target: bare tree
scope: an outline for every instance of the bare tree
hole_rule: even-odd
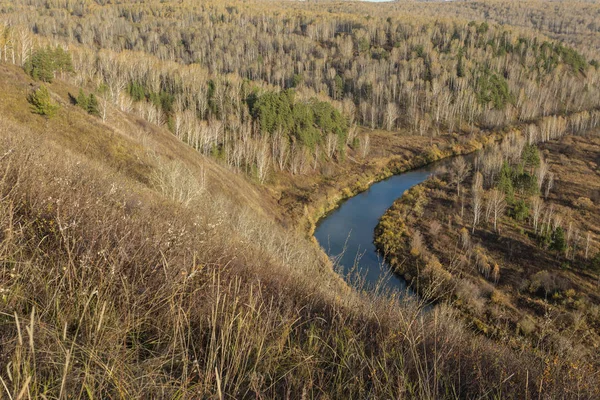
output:
[[[481,215],[483,207],[483,201],[482,190],[479,188],[474,188],[472,192],[472,200],[473,220],[472,233],[474,233],[477,225],[478,225]]]
[[[482,190],[483,188],[483,178],[482,174],[478,171],[479,172],[476,172],[473,180],[473,184],[472,186],[473,190]]]
[[[346,143],[347,145],[351,145],[357,137],[358,133],[357,125],[355,124],[351,124],[353,125],[350,125],[346,139]]]
[[[410,248],[411,253],[416,256],[423,254],[423,253],[426,249],[426,248],[423,236],[419,230],[415,230],[412,235],[411,237]]]
[[[272,158],[274,162],[277,166],[280,171],[284,170],[288,157],[289,142],[288,139],[282,132],[278,131],[271,139],[272,154]]]
[[[258,147],[256,150],[256,158],[257,176],[260,182],[260,183],[264,183],[268,172],[269,160],[269,155],[268,144],[266,140],[262,140],[262,141],[258,143]]]
[[[495,231],[498,232],[497,226],[498,219],[502,217],[504,213],[506,206],[505,196],[503,192],[495,188],[489,192],[489,197],[488,201],[491,206],[492,214],[493,214],[494,228]]]
[[[540,163],[537,169],[536,170],[536,176],[537,180],[538,188],[541,192],[543,185],[544,181],[549,171],[549,166],[542,157],[541,159],[540,157]]]
[[[586,234],[586,240],[584,256],[586,260],[587,260],[589,256],[589,252],[592,236],[590,231],[589,230]]]
[[[551,189],[552,189],[554,182],[554,174],[550,172],[549,174],[548,172],[548,178],[546,184],[545,194],[544,195],[546,199],[547,199]]]
[[[110,102],[108,97],[106,93],[104,93],[98,96],[99,100],[99,110],[101,118],[104,123],[106,122],[110,105]]]
[[[544,204],[543,200],[539,197],[533,197],[531,200],[531,208],[533,222],[534,232],[536,235],[538,231],[539,222],[543,212]]]
[[[497,284],[499,280],[500,276],[500,268],[498,264],[496,263],[495,263],[492,270],[492,278],[495,284]]]
[[[438,220],[432,220],[429,225],[429,232],[431,236],[436,237],[437,237],[439,233],[441,230],[442,226]]]
[[[302,147],[294,142],[293,144],[292,142],[291,156],[289,164],[290,172],[294,175],[301,174],[304,168],[305,158]]]
[[[470,166],[463,157],[458,157],[453,160],[451,167],[451,177],[452,181],[456,184],[457,190],[457,194],[460,195],[460,191],[461,185],[468,175],[470,171]]]
[[[365,134],[360,137],[359,141],[360,153],[362,158],[366,158],[370,150],[370,138],[369,134]]]
[[[326,137],[326,149],[327,155],[329,159],[332,159],[336,151],[337,146],[338,142],[338,136],[332,133],[329,133]]]
[[[419,121],[418,126],[419,135],[422,136],[427,132],[429,131],[431,123],[430,124],[430,120],[428,116],[425,116],[424,118]]]
[[[579,249],[579,245],[582,239],[581,233],[580,229],[576,227],[574,230],[571,245],[572,249],[571,256],[571,260],[574,260],[576,256]]]
[[[460,232],[460,238],[463,249],[468,250],[471,246],[471,238],[467,229],[463,227]]]
[[[489,199],[490,195],[488,191],[486,194],[485,211],[485,217],[486,223],[488,223],[489,224],[491,219],[493,207],[491,201],[489,201]]]
[[[398,110],[396,104],[392,102],[389,102],[386,107],[385,112],[385,117],[386,129],[388,130],[392,130],[398,117]]]
[[[33,41],[30,33],[28,29],[21,28],[18,32],[19,36],[20,50],[20,65],[24,65],[28,60],[32,50],[33,46]]]

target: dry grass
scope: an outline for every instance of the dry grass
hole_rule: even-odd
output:
[[[268,211],[257,211],[252,200],[251,186],[187,150],[151,127],[138,135],[102,125],[65,104],[56,120],[47,121],[21,115],[6,102],[0,102],[0,301],[0,391],[5,398],[404,398],[427,399],[452,398],[522,398],[591,397],[594,388],[583,378],[565,375],[562,366],[526,350],[502,347],[469,333],[458,324],[456,312],[440,305],[424,313],[422,306],[398,298],[349,290],[333,272],[313,243],[273,222]],[[184,175],[187,183],[201,182],[204,170],[209,180],[198,195],[181,197],[154,182],[151,177],[158,176],[172,188],[174,179]],[[119,165],[123,155],[142,160],[134,170]],[[111,151],[116,140],[128,151]],[[132,121],[124,117],[121,123],[127,127]],[[78,146],[78,136],[87,148]],[[73,125],[64,124],[68,115]]]

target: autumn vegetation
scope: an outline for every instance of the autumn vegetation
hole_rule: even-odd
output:
[[[597,130],[583,136],[567,136],[550,142],[528,141],[524,135],[510,135],[501,145],[489,147],[470,160],[456,159],[435,177],[415,187],[398,201],[382,218],[376,232],[376,243],[399,273],[403,274],[422,295],[434,302],[449,302],[459,310],[472,329],[509,346],[529,347],[554,354],[570,363],[571,371],[582,368],[597,376],[599,361],[596,350],[600,342],[598,298],[600,248],[598,244],[598,206],[589,196],[596,198],[600,186],[594,170],[600,143]]]
[[[600,114],[600,85],[598,5],[557,3],[553,9],[536,2],[481,2],[364,4],[357,2],[126,1],[0,0],[0,394],[0,398],[491,398],[598,398],[598,294],[598,195],[587,193],[585,175],[594,170]],[[335,273],[331,262],[307,236],[317,219],[347,197],[392,174],[479,149],[476,156],[449,161],[446,172],[407,193],[382,219],[376,240],[396,270],[412,283],[418,297],[352,288]],[[540,261],[533,269],[521,268],[517,255]]]

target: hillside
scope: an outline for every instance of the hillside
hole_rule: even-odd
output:
[[[479,2],[366,4],[358,2],[91,0],[0,0],[0,399],[130,398],[301,399],[389,398],[408,399],[593,399],[599,397],[597,261],[598,239],[598,128],[600,124],[600,65],[596,60],[595,2],[570,11],[565,4]],[[397,272],[413,281],[418,297],[348,286],[311,234],[321,216],[378,180],[440,159],[479,151],[473,158],[455,158],[448,173],[413,189],[384,215],[377,239]],[[495,194],[497,211],[480,209]],[[515,16],[523,16],[511,26],[503,24]],[[547,19],[562,18],[562,28]],[[586,26],[572,31],[579,18]]]
[[[433,398],[450,390],[465,396],[486,392],[521,393],[528,378],[532,389],[550,393],[572,386],[561,378],[562,365],[552,366],[554,383],[539,381],[541,361],[533,354],[515,353],[474,337],[455,320],[452,311],[442,307],[424,317],[409,303],[350,292],[327,268],[313,245],[268,221],[269,210],[251,208],[237,202],[267,204],[256,189],[177,142],[163,131],[143,123],[129,114],[118,114],[108,126],[69,103],[67,94],[72,88],[58,80],[49,86],[53,100],[61,106],[55,118],[31,115],[26,96],[37,84],[16,67],[2,64],[0,71],[6,95],[1,103],[2,225],[2,326],[2,364],[9,366],[1,375],[6,395],[55,398],[70,397],[123,397],[128,398],[188,396],[279,397],[290,393],[336,397],[353,395]],[[206,189],[188,202],[178,201],[151,183],[159,165],[175,155],[197,182],[201,164],[206,172]],[[504,371],[513,371],[509,383]],[[220,186],[230,179],[237,184]]]

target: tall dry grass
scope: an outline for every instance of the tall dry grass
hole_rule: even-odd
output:
[[[70,152],[16,124],[0,119],[0,385],[1,397],[12,399],[37,398],[392,398],[592,398],[596,393],[594,375],[585,371],[575,376],[563,375],[564,365],[546,355],[494,344],[473,335],[459,324],[454,311],[441,305],[424,313],[420,304],[406,301],[393,294],[361,293],[348,289],[328,268],[315,246],[216,192],[207,181],[201,191],[183,201],[151,183],[147,187],[98,162]],[[183,171],[166,165],[158,174]]]

